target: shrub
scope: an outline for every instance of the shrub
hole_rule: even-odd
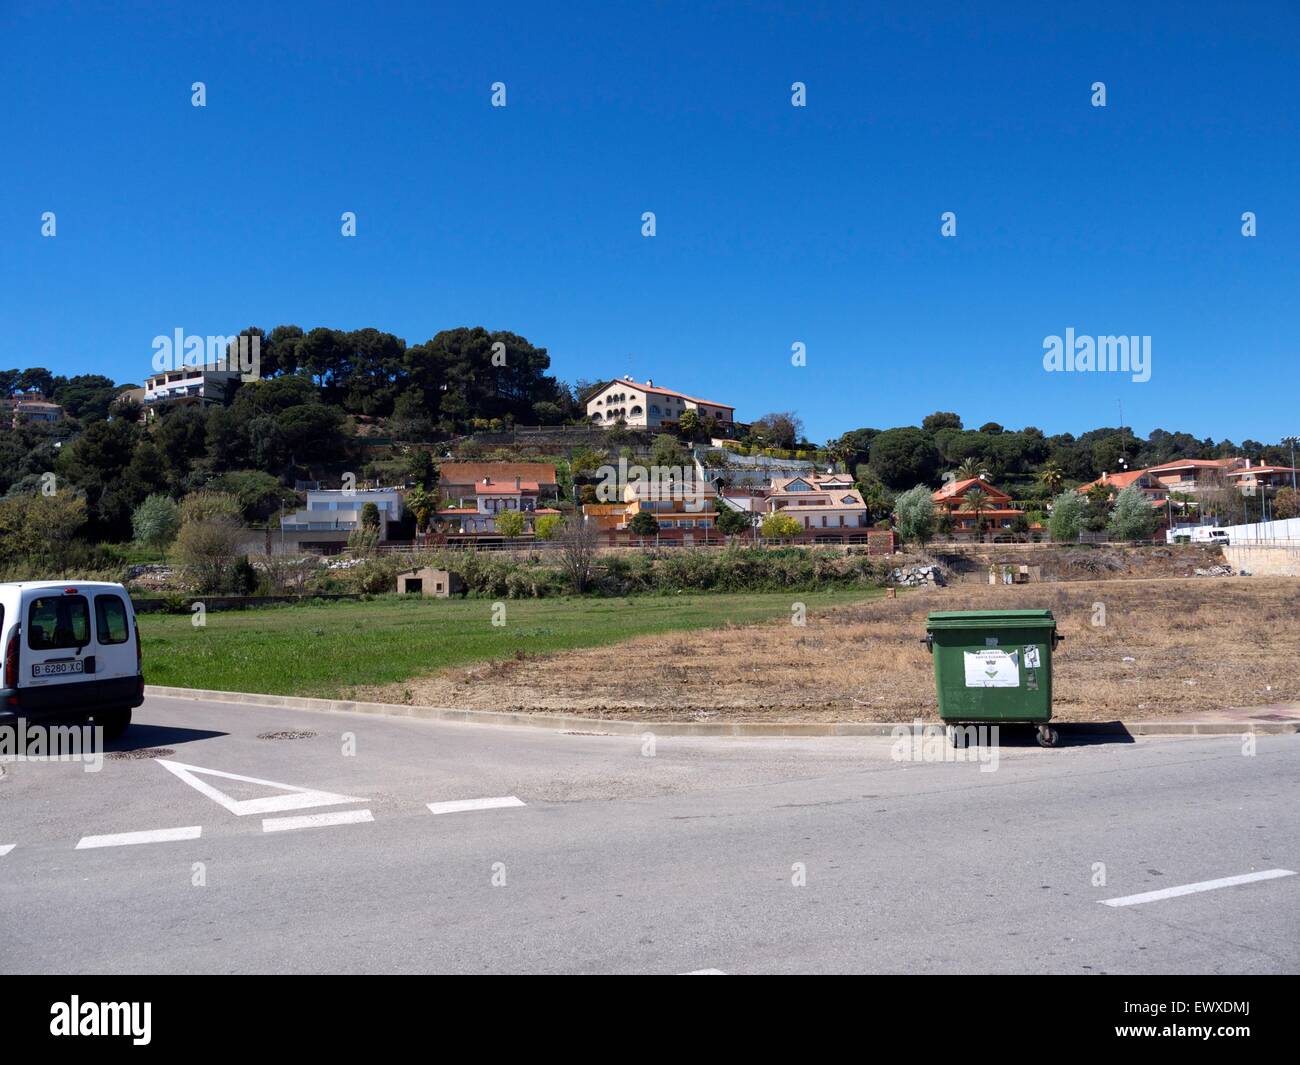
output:
[[[932,537],[934,529],[934,502],[930,490],[924,485],[917,486],[900,494],[895,501],[895,512],[897,516],[897,530],[904,540],[924,544]]]
[[[180,527],[180,510],[170,498],[161,494],[152,494],[137,506],[132,515],[133,534],[136,542],[158,551],[161,559],[165,562],[165,548],[175,539]]]
[[[1107,528],[1112,537],[1123,540],[1135,540],[1149,538],[1155,528],[1156,518],[1149,500],[1136,486],[1127,486],[1118,493]]]
[[[1048,524],[1049,533],[1052,540],[1058,542],[1076,542],[1088,504],[1083,496],[1071,489],[1058,494],[1053,501]]]
[[[788,538],[796,536],[802,531],[802,524],[792,516],[778,512],[774,512],[766,515],[763,519],[760,528],[762,536],[769,538]]]

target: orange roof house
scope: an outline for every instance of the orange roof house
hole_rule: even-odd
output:
[[[948,483],[931,495],[937,507],[950,511],[957,509],[962,505],[968,492],[977,485],[982,489],[991,507],[995,507],[1010,502],[1011,497],[983,479],[976,477]]]
[[[983,491],[986,502],[979,507],[979,522],[981,526],[990,528],[994,531],[1011,529],[1018,518],[1024,518],[1023,511],[1011,505],[1011,496],[981,478],[970,478],[948,483],[931,495],[937,509],[945,513],[951,521],[952,532],[955,537],[982,535],[983,529],[976,529],[976,511],[963,509],[972,489],[978,487]]]
[[[473,462],[468,463],[448,462],[442,464],[439,471],[438,493],[444,501],[460,505],[473,505],[476,497],[483,494],[503,494],[512,489],[528,490],[543,498],[552,498],[559,494],[555,466],[547,463]],[[493,486],[497,491],[485,493],[480,489],[484,486]]]
[[[1209,460],[1199,459],[1180,459],[1149,468],[1146,472],[1168,490],[1194,494],[1199,490],[1223,483],[1223,479],[1233,471],[1246,466],[1247,460],[1239,458]]]
[[[1104,485],[1110,489],[1112,496],[1127,487],[1136,487],[1155,505],[1163,505],[1169,494],[1167,486],[1154,476],[1151,469],[1137,469],[1111,473],[1103,472],[1100,478],[1079,486],[1077,490],[1080,494],[1088,494],[1090,490],[1099,485]]]

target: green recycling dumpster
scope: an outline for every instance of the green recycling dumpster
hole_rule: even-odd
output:
[[[1050,747],[1058,744],[1057,732],[1050,727],[1052,692],[1052,652],[1063,637],[1057,633],[1055,618],[1049,609],[1030,610],[939,611],[928,614],[926,644],[933,656],[940,718],[946,723],[1036,724],[1039,744]]]

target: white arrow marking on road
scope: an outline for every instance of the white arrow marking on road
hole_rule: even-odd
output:
[[[8,844],[6,845],[0,845],[0,857],[1,857],[7,854],[15,848],[16,844]]]
[[[428,809],[434,814],[442,814],[487,809],[513,807],[522,807],[526,803],[514,796],[502,797],[486,798],[440,802],[427,804]]]
[[[83,837],[76,846],[77,850],[151,843],[189,840],[201,838],[201,826],[190,826],[180,828],[151,830]]]
[[[345,824],[373,822],[373,816],[369,809],[342,811],[303,816],[263,819],[262,826],[264,832],[271,832]]]
[[[362,799],[307,788],[159,759],[154,760],[186,783],[238,816],[273,813],[323,806],[366,801]],[[213,786],[198,778],[195,774],[260,785],[280,790],[289,794],[242,800],[236,800]]]
[[[1295,875],[1294,871],[1282,869],[1273,869],[1265,871],[1223,878],[1162,889],[1134,895],[1105,900],[1099,900],[1101,904],[1113,907],[1134,905],[1249,883]]]

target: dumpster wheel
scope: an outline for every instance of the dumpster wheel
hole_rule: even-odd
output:
[[[1040,725],[1037,729],[1037,741],[1040,746],[1047,748],[1053,748],[1059,746],[1059,733],[1049,725]]]

